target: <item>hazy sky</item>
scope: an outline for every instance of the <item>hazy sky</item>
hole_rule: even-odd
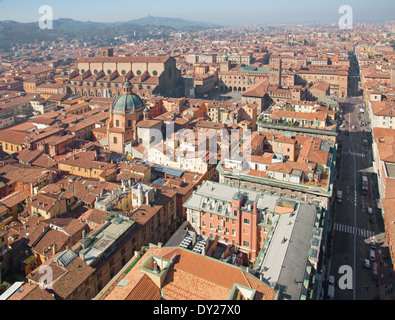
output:
[[[186,0],[64,0],[0,0],[0,20],[14,20],[22,22],[31,22],[38,21],[40,17],[39,8],[43,5],[49,5],[53,8],[54,19],[63,18],[70,18],[82,21],[110,22],[131,20],[144,17],[148,15],[165,17],[182,18],[189,20],[213,23],[224,25],[259,24],[273,24],[331,22],[337,23],[340,17],[339,8],[343,5],[351,5],[355,22],[372,21],[395,20],[395,0],[389,0],[271,0],[200,0],[196,1]]]

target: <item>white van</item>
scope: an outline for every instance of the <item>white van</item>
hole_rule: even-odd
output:
[[[328,297],[330,300],[334,300],[335,291],[335,287],[332,285],[328,285]]]
[[[376,259],[376,254],[374,249],[370,249],[370,260],[374,262]]]
[[[342,192],[343,191],[339,190],[337,192],[337,200],[338,202],[342,202]]]
[[[329,278],[329,284],[331,285],[335,285],[335,280],[334,276],[330,275]]]

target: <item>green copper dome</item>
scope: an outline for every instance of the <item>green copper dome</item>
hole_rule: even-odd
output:
[[[116,98],[116,99],[113,103],[112,107],[112,111],[127,113],[134,112],[144,108],[144,104],[140,97],[137,95],[133,93],[125,93]]]

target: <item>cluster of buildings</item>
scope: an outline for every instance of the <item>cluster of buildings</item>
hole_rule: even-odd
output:
[[[26,54],[35,55],[35,47],[15,49],[18,55],[0,54],[5,61],[0,70],[0,163],[0,282],[17,273],[24,280],[10,285],[0,299],[17,300],[143,300],[222,299],[235,300],[322,299],[322,267],[325,262],[329,211],[334,201],[333,189],[338,145],[339,98],[347,97],[350,91],[349,53],[354,51],[354,39],[368,36],[362,29],[335,31],[321,27],[283,30],[270,35],[252,27],[247,31],[224,27],[222,40],[213,40],[212,36],[221,37],[223,31],[186,32],[165,42],[140,40],[113,48],[88,48],[75,42],[54,44],[47,50],[53,59],[46,64],[26,63]],[[367,44],[355,48],[363,74],[361,85],[374,123],[375,147],[384,208],[391,206],[392,157],[391,86],[391,55],[384,45],[372,48]],[[387,231],[391,239],[392,220],[387,214]],[[219,93],[219,100],[208,96],[214,92]]]
[[[379,37],[373,41],[363,41],[356,47],[355,52],[357,57],[361,75],[361,82],[358,89],[363,91],[364,105],[360,112],[366,112],[371,123],[372,130],[373,164],[376,175],[377,174],[378,186],[380,197],[374,204],[376,208],[380,209],[384,220],[386,242],[388,242],[392,260],[395,255],[394,246],[394,241],[395,237],[393,225],[394,217],[393,211],[394,199],[393,193],[395,180],[394,170],[395,162],[394,155],[395,145],[394,141],[395,133],[395,58],[394,47],[384,38]]]

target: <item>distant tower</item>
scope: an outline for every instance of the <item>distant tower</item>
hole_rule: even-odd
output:
[[[282,66],[282,62],[280,58],[271,58],[269,62],[269,85],[274,85],[279,87],[280,89],[281,87],[281,80]]]
[[[220,65],[220,71],[223,72],[228,72],[230,68],[231,64],[230,61],[226,61],[228,60],[221,62]]]
[[[139,184],[137,188],[138,189],[137,193],[138,201],[138,206],[140,206],[144,204],[144,193],[143,188],[141,184]]]
[[[144,120],[149,120],[149,108],[147,107],[146,106],[143,112],[144,116]]]
[[[391,87],[394,88],[395,88],[395,64],[392,64],[391,70],[390,71]]]
[[[101,51],[101,56],[104,57],[113,57],[113,48],[102,48]]]

